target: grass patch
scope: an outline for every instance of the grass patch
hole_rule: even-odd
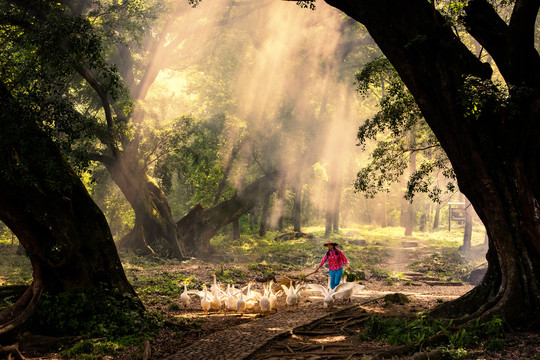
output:
[[[411,269],[445,281],[460,281],[478,265],[485,261],[485,249],[478,247],[468,254],[464,254],[456,248],[446,248],[429,256],[423,258],[414,262],[409,265]]]
[[[0,257],[3,261],[0,261],[0,286],[13,285],[20,285],[24,284],[29,285],[32,281],[32,272],[30,260],[28,258],[25,254],[17,254],[16,251],[17,247],[0,243]]]
[[[382,340],[392,345],[400,345],[417,344],[422,347],[425,341],[432,336],[440,332],[447,337],[447,343],[444,344],[446,351],[469,348],[481,348],[492,351],[500,351],[504,345],[503,323],[500,317],[494,316],[490,321],[481,324],[477,321],[476,323],[465,328],[458,328],[453,325],[452,321],[448,322],[429,320],[422,316],[415,319],[408,319],[391,317],[373,316],[367,322],[359,338],[362,341]]]

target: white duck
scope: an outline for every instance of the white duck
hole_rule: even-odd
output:
[[[277,296],[281,293],[281,289],[277,294],[274,294],[273,289],[273,280],[271,280],[270,283],[269,287],[268,287],[270,292],[269,297],[270,306],[270,310],[276,310],[277,313]]]
[[[203,285],[203,295],[201,299],[201,306],[205,313],[206,314],[210,310],[211,306],[211,295],[207,290],[206,285]]]
[[[190,296],[188,294],[186,282],[184,281],[183,283],[184,287],[184,291],[181,295],[180,298],[183,305],[186,310],[190,305],[191,301],[191,300]]]
[[[309,284],[309,288],[313,290],[318,291],[321,293],[324,298],[324,302],[323,307],[326,309],[331,310],[334,305],[334,301],[335,303],[334,297],[338,294],[337,290],[337,286],[335,289],[331,289],[330,286],[331,280],[329,276],[328,284],[327,288],[319,284]]]
[[[339,298],[343,300],[343,301],[347,300],[350,302],[352,301],[352,297],[355,293],[364,289],[364,285],[362,285],[352,282],[347,282],[345,277],[344,282],[335,287],[334,291],[336,292],[336,298]]]
[[[236,311],[236,307],[238,300],[236,296],[234,295],[235,293],[235,289],[233,284],[232,286],[229,290],[229,294],[227,298],[227,309],[231,311]]]
[[[240,297],[237,301],[236,308],[236,312],[239,312],[244,313],[246,309],[246,303],[243,296],[243,292],[240,292]]]
[[[269,292],[268,288],[264,287],[264,293],[260,300],[259,299],[259,304],[261,312],[261,314],[263,314],[265,315],[270,313],[271,305],[270,306]]]
[[[301,299],[300,292],[306,286],[299,286],[295,287],[292,283],[292,280],[290,280],[290,286],[288,287],[285,285],[281,285],[286,295],[286,303],[289,308],[293,308],[292,307],[296,308],[300,302]]]
[[[262,297],[261,293],[251,289],[252,282],[250,281],[247,286],[242,289],[247,289],[245,298],[246,308],[249,310],[253,310]]]

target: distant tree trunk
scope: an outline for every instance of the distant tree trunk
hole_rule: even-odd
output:
[[[277,228],[279,232],[283,232],[284,228],[284,217],[285,209],[284,211],[285,200],[284,202],[285,195],[285,191],[282,185],[279,189],[278,192],[278,201],[274,202],[274,206],[278,206],[278,210],[277,208],[278,213]]]
[[[177,226],[178,237],[182,244],[187,254],[202,257],[212,254],[213,250],[210,244],[210,240],[221,228],[238,219],[241,215],[245,214],[253,208],[266,194],[274,192],[276,189],[279,177],[279,173],[275,172],[260,178],[251,184],[246,186],[231,198],[207,209],[205,209],[200,205],[195,206],[185,217],[178,221]]]
[[[412,202],[408,202],[407,204],[405,216],[405,235],[407,236],[411,236],[413,232],[414,222],[415,212],[414,205]],[[413,158],[413,156],[411,153],[411,158]],[[412,159],[411,162],[413,161]]]
[[[233,164],[239,153],[244,143],[235,145],[233,148],[231,154],[224,169],[222,177],[218,185],[218,188],[215,195],[213,205],[217,204],[221,198],[226,185],[229,174]]]
[[[471,249],[472,227],[471,204],[467,197],[466,199],[465,197],[465,225],[463,241],[462,250],[464,251],[468,251]]]
[[[380,223],[379,225],[384,228],[388,226],[387,206],[387,193],[383,191],[382,198],[381,215],[380,219]]]
[[[296,232],[301,232],[301,227],[302,205],[301,207],[302,201],[302,183],[298,175],[298,180],[293,186],[293,205],[292,214],[293,230]]]
[[[414,205],[412,201],[408,202],[405,224],[405,236],[411,236],[413,231],[415,216],[415,212]],[[416,170],[416,163],[417,151],[411,151],[409,158],[409,176],[412,176]],[[414,126],[410,131],[409,136],[409,146],[412,150],[415,147],[416,139],[415,140],[416,134],[416,130]]]
[[[167,196],[147,174],[144,167],[135,158],[131,159],[125,156],[120,161],[106,165],[112,177],[123,193],[135,212],[135,224],[133,229],[123,238],[117,242],[118,249],[128,249],[142,255],[154,254],[153,248],[160,249],[160,254],[182,259],[183,255],[176,233],[176,225],[173,218]]]
[[[257,215],[254,211],[253,209],[248,212],[249,216],[249,224],[250,232],[252,233],[255,231],[257,223]]]
[[[11,344],[33,316],[43,293],[54,295],[69,291],[81,291],[101,286],[134,296],[137,308],[144,309],[125,275],[105,217],[77,176],[73,172],[56,147],[32,120],[26,121],[24,111],[19,109],[13,102],[0,95],[1,110],[0,117],[0,218],[16,236],[29,255],[32,266],[33,282],[23,296],[11,307],[0,314],[0,344]],[[24,138],[16,138],[12,134],[20,134],[24,128]],[[31,148],[20,145],[32,143]]]
[[[264,196],[263,201],[260,224],[259,232],[259,236],[263,237],[266,233],[267,229],[268,218],[270,205],[270,201],[271,193],[269,193]]]
[[[235,240],[240,239],[241,233],[240,226],[239,217],[232,221],[232,239]]]
[[[440,211],[441,207],[440,203],[437,203],[436,209],[433,222],[433,227],[432,227],[434,230],[438,228],[439,227]]]
[[[402,197],[400,200],[400,226],[405,228],[407,223],[407,209],[409,204],[406,199]]]
[[[332,233],[333,224],[335,213],[334,203],[335,193],[335,188],[336,184],[333,180],[334,173],[330,172],[327,190],[327,202],[326,206],[325,225],[325,232],[324,236],[327,237]]]
[[[335,234],[339,234],[340,221],[339,223],[340,215],[341,194],[342,190],[342,175],[343,174],[339,173],[337,182],[334,191],[333,214],[333,219],[332,221],[333,229],[332,229]]]

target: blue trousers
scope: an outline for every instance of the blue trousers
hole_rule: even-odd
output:
[[[329,270],[329,274],[331,279],[330,284],[331,289],[334,289],[340,282],[343,272],[343,268],[338,269],[340,270]]]

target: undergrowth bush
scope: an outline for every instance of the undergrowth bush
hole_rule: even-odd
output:
[[[67,292],[54,296],[43,294],[33,324],[33,331],[42,334],[54,334],[58,336],[78,335],[99,336],[121,336],[134,333],[134,329],[140,332],[150,332],[160,326],[163,320],[159,314],[146,312],[137,298],[120,293],[116,290],[109,291],[102,288],[97,288],[79,292]]]
[[[461,352],[456,350],[473,347],[482,347],[488,350],[501,350],[504,345],[503,323],[500,317],[495,316],[490,320],[485,323],[479,323],[479,321],[466,327],[457,328],[452,321],[448,322],[433,320],[427,320],[424,316],[413,319],[407,319],[390,317],[372,316],[367,322],[359,338],[363,341],[378,340],[382,340],[394,345],[416,344],[421,345],[430,337],[440,332],[446,336],[447,340],[446,349],[452,349],[456,354]]]

